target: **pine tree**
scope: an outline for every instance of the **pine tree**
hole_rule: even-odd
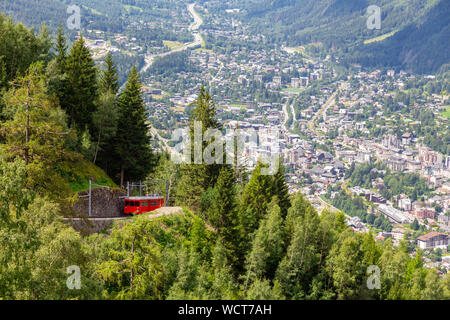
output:
[[[318,274],[320,270],[321,254],[320,256],[321,247],[320,242],[324,235],[320,227],[320,218],[315,210],[307,210],[303,212],[292,213],[300,208],[294,205],[290,210],[290,215],[296,217],[293,221],[293,227],[289,228],[289,223],[286,224],[287,230],[287,234],[291,239],[285,256],[281,262],[276,272],[276,279],[279,280],[287,297],[298,299],[303,298],[309,294],[314,275]]]
[[[291,205],[289,197],[289,189],[286,181],[285,174],[285,169],[280,159],[279,169],[273,177],[273,195],[277,196],[279,200],[279,204],[281,211],[282,217],[285,218],[289,209]]]
[[[261,174],[261,170],[264,165],[259,161],[252,174],[249,182],[246,186],[242,195],[241,212],[241,224],[244,229],[244,233],[248,235],[254,232],[258,228],[259,222],[267,213],[268,205],[274,195],[273,190],[273,181],[271,176]]]
[[[142,85],[140,81],[138,71],[134,65],[128,78],[125,90],[121,93],[118,101],[119,111],[117,134],[115,140],[115,151],[116,160],[120,167],[119,177],[120,185],[123,186],[126,180],[131,181],[136,181],[141,180],[147,176],[155,165],[155,157],[150,146],[149,125],[148,127],[144,102],[141,93]]]
[[[253,172],[249,182],[245,187],[242,196],[242,200],[238,208],[239,230],[239,248],[237,254],[237,271],[243,271],[246,255],[250,250],[254,232],[258,229],[260,221],[266,216],[267,212],[272,196],[273,181],[271,176],[261,174],[261,169],[263,165],[259,162]]]
[[[227,250],[228,254],[228,260],[232,266],[236,264],[236,255],[239,245],[239,231],[236,201],[235,182],[235,178],[230,167],[225,166],[221,169],[214,191],[214,195],[210,204],[211,207],[207,210],[208,219],[211,225],[217,229],[218,234],[223,240],[223,244]]]
[[[106,60],[106,69],[102,70],[100,81],[100,96],[97,110],[93,116],[94,126],[95,130],[94,135],[96,138],[94,158],[93,162],[98,163],[104,170],[108,172],[113,161],[111,157],[114,153],[114,139],[117,129],[118,112],[116,96],[119,90],[118,76],[116,68],[110,54],[108,54]]]
[[[281,210],[278,204],[278,198],[275,196],[270,204],[269,212],[266,218],[262,220],[252,245],[252,249],[250,253],[247,257],[246,270],[247,268],[246,282],[245,286],[247,287],[257,279],[261,279],[265,278],[269,279],[273,279],[277,267],[283,256],[284,250],[284,243],[285,239],[284,232],[283,219],[281,215]]]
[[[205,132],[209,129],[222,129],[221,125],[215,117],[216,112],[213,100],[207,91],[202,87],[198,99],[192,105],[196,107],[191,110],[191,117],[189,123],[189,132],[191,140],[191,164],[182,164],[180,167],[182,175],[181,180],[177,189],[177,199],[180,204],[186,205],[195,211],[199,211],[200,207],[200,201],[201,197],[207,189],[215,185],[223,164],[214,163],[212,164],[207,164],[203,162],[203,153],[206,147],[212,143],[214,138],[209,141],[203,139],[201,147],[202,160],[202,164],[196,164],[194,155],[195,145],[194,133],[195,121],[202,123],[201,133],[203,138]],[[221,155],[224,156],[225,152]],[[224,162],[222,158],[222,163]]]
[[[92,116],[96,110],[96,101],[98,97],[97,77],[97,73],[94,61],[88,49],[82,36],[78,41],[74,43],[70,54],[67,58],[65,70],[67,75],[67,79],[65,86],[64,94],[60,102],[63,109],[65,109],[69,117],[69,125],[76,128],[79,132],[83,132],[87,127],[91,132],[93,128]]]
[[[229,167],[224,166],[220,172],[215,188],[216,190],[214,198],[211,204],[212,206],[208,212],[208,219],[211,225],[216,228],[219,234],[221,234],[227,228],[231,226],[231,221],[229,221],[229,215],[232,215],[234,210],[236,209],[235,201],[234,180],[234,176]]]
[[[120,86],[119,86],[117,69],[115,65],[110,52],[106,57],[105,63],[107,68],[103,70],[102,73],[100,81],[100,87],[103,93],[108,92],[110,92],[114,94],[117,94],[119,90]]]
[[[61,75],[65,73],[65,69],[67,57],[67,48],[66,39],[63,32],[63,28],[61,24],[58,29],[58,33],[57,34],[55,47],[56,47],[57,54],[56,59],[56,63],[58,70]]]
[[[108,165],[111,161],[111,156],[113,155],[114,143],[114,138],[117,132],[118,110],[116,95],[111,92],[101,93],[98,103],[98,108],[93,117],[95,132],[94,156],[93,161],[94,165],[99,159],[100,164],[104,164],[105,172],[108,167]]]

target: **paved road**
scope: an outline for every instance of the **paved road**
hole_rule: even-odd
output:
[[[328,108],[335,105],[335,99],[340,89],[342,89],[346,84],[347,83],[342,83],[338,90],[336,90],[333,94],[328,100],[322,107],[313,117],[310,121],[308,125],[308,126],[311,131],[315,131],[315,122],[318,118],[320,116],[327,112]]]
[[[187,48],[192,48],[202,44],[203,40],[201,34],[197,31],[203,23],[202,19],[195,10],[195,3],[187,5],[187,9],[194,19],[194,23],[189,27],[189,31],[191,31],[194,37],[194,41],[186,44],[179,48],[164,53],[153,55],[145,55],[145,64],[140,71],[141,74],[145,73],[151,66],[154,62],[156,57],[163,57],[167,56],[176,52],[180,52],[189,49]],[[120,88],[123,89],[125,84]]]
[[[146,56],[145,61],[146,59],[146,65],[141,69],[140,73],[145,73],[150,67],[153,63],[156,57],[162,57],[167,56],[176,52],[180,52],[197,46],[202,45],[203,40],[201,34],[197,31],[203,23],[203,20],[195,10],[195,3],[187,5],[189,13],[193,16],[194,20],[193,24],[189,27],[189,31],[191,31],[195,39],[194,42],[185,45],[177,49],[162,54],[156,55]],[[159,139],[163,143],[163,147],[166,151],[170,153],[172,149],[168,144],[168,139],[161,137],[156,129],[152,127],[150,132]]]
[[[283,127],[284,127],[286,131],[289,131],[287,126],[287,122],[289,117],[288,107],[290,107],[289,104],[289,99],[286,99],[286,103],[283,105],[284,119]]]
[[[189,49],[187,48],[192,48],[202,44],[203,40],[201,34],[197,31],[203,23],[203,21],[194,8],[195,7],[195,3],[188,5],[188,10],[194,19],[194,23],[189,27],[189,31],[191,31],[194,37],[194,42],[186,44],[181,47],[165,53],[154,55],[150,55],[146,56],[145,60],[146,62],[145,66],[141,69],[141,73],[145,73],[152,65],[156,57],[163,57],[167,56],[176,52],[180,52]]]

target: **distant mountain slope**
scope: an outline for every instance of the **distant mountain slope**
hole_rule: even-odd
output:
[[[414,18],[425,13],[428,6],[436,0],[378,0],[374,1],[364,0],[277,0],[273,1],[259,0],[247,0],[242,5],[244,9],[242,17],[256,27],[265,32],[274,39],[281,39],[291,45],[313,41],[319,41],[328,46],[352,43],[386,33],[404,26]],[[379,5],[382,9],[382,30],[368,30],[366,26],[367,16],[367,9],[371,5]]]
[[[34,26],[40,26],[43,21],[48,25],[53,28],[61,23],[65,24],[70,15],[66,9],[71,5],[78,5],[81,9],[81,17],[83,26],[91,29],[115,32],[122,32],[131,25],[130,21],[169,21],[174,15],[180,14],[180,8],[185,9],[184,2],[179,0],[175,1],[159,0],[48,0],[0,0],[0,13],[5,13],[9,16],[13,17],[14,21],[20,21],[29,27]]]
[[[29,27],[38,27],[44,22],[53,29],[60,24],[65,25],[70,15],[67,13],[67,9],[70,5],[75,4],[79,5],[81,9],[82,22],[89,24],[91,28],[95,29],[99,26],[103,26],[103,29],[118,31],[122,29],[121,18],[109,19],[106,14],[86,5],[93,1],[87,0],[80,0],[77,2],[62,0],[0,0],[0,12],[12,17],[14,21],[21,22]],[[103,2],[105,12],[111,12],[112,2],[117,2],[109,0]]]
[[[293,0],[246,0],[239,6],[243,9],[240,18],[250,24],[255,31],[264,33],[273,41],[292,46],[302,45],[314,42],[321,42],[325,48],[341,50],[343,61],[360,63],[370,66],[385,66],[410,69],[419,72],[435,72],[443,65],[450,62],[449,57],[449,46],[450,0],[444,0]],[[370,5],[377,5],[381,7],[382,13],[382,24],[380,30],[369,30],[366,25],[368,17],[367,9]],[[397,34],[380,41],[365,46],[363,41],[391,33]]]
[[[450,1],[444,0],[429,10],[426,14],[404,28],[391,37],[383,41],[364,46],[358,46],[354,51],[356,57],[352,59],[365,65],[376,66],[390,65],[394,67],[413,71],[421,73],[437,72],[442,66],[450,64]]]

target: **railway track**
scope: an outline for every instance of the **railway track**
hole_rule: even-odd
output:
[[[157,209],[150,214],[144,215],[150,219],[150,220],[154,220],[166,216],[179,215],[184,214],[182,207],[165,207]],[[132,218],[135,216],[123,216],[119,217],[90,217],[64,218],[64,221],[85,221],[102,222],[120,220],[127,220]]]

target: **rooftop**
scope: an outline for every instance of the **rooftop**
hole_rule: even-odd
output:
[[[427,234],[419,237],[416,239],[422,241],[427,241],[435,237],[441,236],[445,236],[448,237],[448,235],[443,233],[435,232],[431,232]]]

